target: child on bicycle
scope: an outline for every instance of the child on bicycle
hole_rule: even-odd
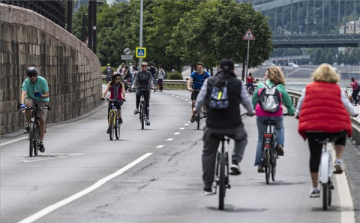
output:
[[[316,141],[315,138],[337,136],[335,143],[336,160],[334,165],[335,171],[333,172],[339,174],[343,172],[343,164],[342,155],[345,148],[346,140],[346,134],[337,134],[345,131],[350,138],[352,130],[350,116],[358,116],[348,99],[337,83],[339,81],[339,77],[329,64],[321,64],[314,72],[312,78],[313,82],[307,85],[303,92],[298,104],[296,111],[296,117],[299,118],[299,124],[298,129],[299,133],[304,139],[308,139],[308,141],[310,152],[310,173],[312,181],[312,187],[310,191],[310,197],[320,197],[320,192],[317,186],[318,182],[318,173],[322,148],[322,144]]]
[[[120,74],[116,74],[112,77],[112,81],[109,82],[107,87],[102,96],[102,100],[105,100],[105,97],[108,91],[110,91],[110,99],[113,99],[118,101],[114,101],[114,104],[118,110],[118,124],[122,124],[123,122],[121,114],[121,106],[125,100],[125,90],[124,83],[121,82],[121,76]],[[108,110],[108,115],[109,117],[109,112],[111,108],[111,103],[109,103]],[[108,128],[107,133],[110,133],[110,128]]]

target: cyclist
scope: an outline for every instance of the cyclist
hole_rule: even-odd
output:
[[[204,147],[202,155],[203,181],[205,183],[203,192],[206,196],[212,194],[212,186],[214,178],[216,155],[220,140],[219,138],[214,136],[214,134],[224,134],[235,140],[235,143],[232,157],[231,174],[236,175],[241,174],[239,163],[242,159],[247,141],[247,134],[244,128],[244,125],[241,119],[240,108],[239,104],[243,105],[249,115],[254,115],[254,110],[245,88],[241,80],[238,79],[234,72],[234,62],[228,59],[223,59],[221,62],[219,72],[213,77],[209,78],[205,81],[197,98],[193,111],[195,112],[200,111],[204,104],[209,102],[209,99],[216,81],[227,81],[227,94],[229,101],[227,109],[218,110],[208,106],[208,117],[206,121],[206,125],[203,138],[204,143]]]
[[[307,85],[303,91],[296,110],[296,117],[299,117],[299,122],[298,129],[299,133],[304,139],[308,139],[310,154],[310,173],[312,181],[312,187],[310,191],[310,197],[320,197],[320,192],[317,187],[318,181],[318,173],[322,149],[322,144],[316,141],[315,142],[315,137],[324,137],[340,136],[334,143],[335,146],[336,158],[334,166],[335,170],[334,173],[338,174],[343,172],[343,164],[342,155],[345,148],[346,140],[346,134],[336,134],[345,131],[350,138],[352,130],[350,116],[358,116],[354,108],[346,97],[345,94],[337,84],[339,77],[329,64],[321,64],[314,72],[312,78],[313,82]]]
[[[113,72],[114,74],[112,67],[111,69],[110,63],[108,63],[106,68],[104,72],[104,73],[106,76],[106,81],[111,81],[111,79],[113,75]]]
[[[250,86],[251,92],[254,92],[255,88],[254,90],[254,86],[253,84],[257,82],[259,79],[255,79],[252,75],[252,73],[249,73],[247,78],[246,80],[247,86],[247,88],[248,90]]]
[[[147,62],[142,62],[141,67],[141,71],[138,72],[135,77],[134,84],[133,83],[132,88],[133,90],[135,85],[137,86],[136,99],[136,108],[134,112],[135,116],[139,111],[139,109],[140,99],[143,94],[146,105],[147,110],[146,115],[146,125],[150,125],[149,114],[150,111],[149,100],[152,77],[151,73],[147,70],[147,66],[148,66]]]
[[[278,145],[276,147],[277,152],[278,156],[283,156],[284,152],[283,148],[285,139],[284,132],[283,113],[283,109],[282,104],[286,107],[289,115],[293,115],[295,110],[290,97],[284,87],[285,83],[285,79],[283,73],[279,67],[268,67],[264,78],[266,83],[260,83],[254,93],[252,98],[252,102],[255,109],[257,118],[258,138],[257,146],[256,151],[255,166],[258,166],[258,172],[263,174],[264,170],[261,162],[263,141],[262,143],[263,134],[266,130],[267,126],[263,123],[265,119],[266,120],[273,120],[277,122],[275,126],[275,130],[276,132]],[[279,109],[274,113],[263,110],[258,101],[260,93],[264,90],[266,85],[270,87],[275,85],[277,90],[280,94],[279,103]]]
[[[194,108],[196,99],[205,80],[210,76],[208,72],[204,72],[204,66],[202,62],[198,62],[196,65],[197,70],[191,73],[187,83],[187,89],[191,92],[192,107],[192,115],[190,119],[190,122],[194,122],[196,118],[196,113],[193,109]],[[205,118],[206,116],[206,109],[204,106],[203,110],[203,114]]]
[[[104,100],[106,95],[109,90],[110,92],[110,99],[115,99],[114,104],[117,109],[118,109],[117,113],[118,117],[118,124],[122,124],[123,122],[121,112],[121,106],[125,100],[125,87],[123,83],[121,81],[121,76],[120,74],[116,74],[112,77],[112,81],[108,83],[108,85],[104,92],[102,96],[102,100]],[[111,108],[111,103],[109,103],[108,110],[108,120],[109,118],[109,112]],[[108,135],[110,132],[110,126],[107,131]]]
[[[21,103],[20,108],[30,107],[34,107],[36,102],[39,107],[44,108],[49,102],[49,89],[48,84],[45,78],[40,76],[38,71],[36,67],[32,66],[27,68],[27,74],[28,78],[23,82],[22,87],[22,92],[20,102]],[[37,115],[40,119],[40,141],[39,148],[40,152],[45,152],[44,142],[44,138],[46,127],[46,123],[47,109],[42,110],[38,110]],[[25,128],[26,132],[29,132],[30,128],[29,124],[30,122],[31,114],[32,110],[25,110],[26,121]]]

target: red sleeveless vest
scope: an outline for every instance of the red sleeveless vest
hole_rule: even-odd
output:
[[[341,97],[341,88],[336,84],[325,82],[314,82],[307,85],[306,88],[306,94],[302,106],[300,113],[298,131],[301,136],[305,139],[305,132],[325,132],[332,133],[344,131],[347,131],[349,138],[351,135],[352,129],[351,122],[349,114],[346,109],[342,102]]]

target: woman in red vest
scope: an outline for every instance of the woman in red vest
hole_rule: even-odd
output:
[[[357,116],[357,114],[346,96],[337,83],[339,81],[339,77],[333,68],[328,64],[321,64],[314,72],[312,78],[313,82],[307,85],[303,92],[298,104],[296,111],[296,116],[299,120],[298,132],[304,139],[308,139],[308,141],[310,152],[310,173],[312,181],[312,187],[310,193],[310,197],[320,197],[320,193],[317,187],[318,181],[318,172],[322,148],[322,144],[318,143],[315,139],[316,138],[338,137],[335,141],[336,160],[334,165],[335,173],[343,173],[343,166],[342,155],[345,148],[346,136],[350,137],[352,130],[351,121],[349,116]]]

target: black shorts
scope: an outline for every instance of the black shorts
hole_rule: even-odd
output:
[[[200,91],[201,90],[194,90],[193,92],[192,90],[191,99],[192,100],[196,100],[197,97]]]
[[[114,105],[118,110],[121,109],[121,105],[123,104],[123,101],[114,101]],[[109,101],[108,106],[108,111],[110,111],[111,107],[111,103],[113,102]]]

